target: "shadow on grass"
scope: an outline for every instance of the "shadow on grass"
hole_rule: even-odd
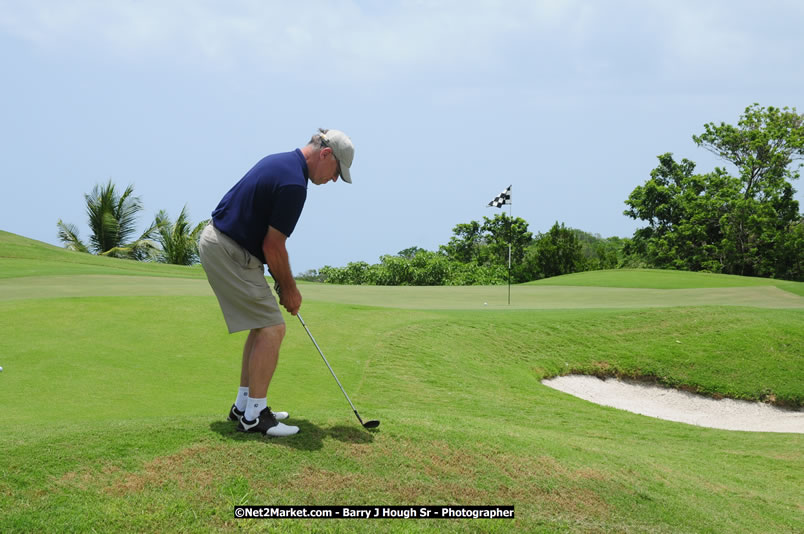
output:
[[[359,426],[349,426],[341,425],[324,428],[303,419],[301,420],[290,420],[286,424],[298,426],[300,430],[298,434],[291,436],[279,438],[268,437],[258,434],[237,432],[235,423],[228,421],[215,421],[210,424],[210,429],[224,437],[236,441],[264,441],[271,444],[280,445],[300,450],[311,451],[323,449],[324,440],[328,438],[348,443],[361,444],[374,442],[373,434],[377,430],[369,431]]]

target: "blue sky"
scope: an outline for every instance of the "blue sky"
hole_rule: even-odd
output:
[[[433,250],[448,241],[456,224],[500,213],[484,206],[505,187],[513,183],[513,215],[524,218],[534,233],[546,231],[555,222],[606,236],[630,237],[640,224],[622,215],[629,193],[648,178],[658,155],[668,151],[696,162],[701,173],[725,164],[691,141],[707,121],[735,123],[748,105],[801,107],[804,3],[797,1],[478,1],[372,1],[142,0],[90,1],[0,0],[0,182],[0,229],[58,245],[56,221],[75,222],[87,239],[83,197],[94,185],[111,179],[122,188],[131,183],[146,207],[139,222],[142,230],[161,208],[175,217],[186,203],[194,221],[206,218],[225,192],[262,156],[303,146],[318,126],[345,130],[355,142],[354,184],[310,185],[304,214],[288,244],[294,272],[360,260],[371,262],[414,245]]]

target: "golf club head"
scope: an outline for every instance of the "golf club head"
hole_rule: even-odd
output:
[[[371,420],[363,423],[363,427],[369,429],[377,428],[380,424],[381,423],[377,420]]]

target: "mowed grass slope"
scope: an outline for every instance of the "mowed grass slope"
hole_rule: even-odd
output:
[[[128,275],[206,279],[200,266],[189,267],[132,261],[69,251],[52,245],[0,230],[0,279],[52,275],[56,276],[97,274],[106,275]]]
[[[0,366],[0,530],[5,532],[144,531],[416,532],[421,531],[474,532],[795,532],[804,530],[804,440],[801,435],[720,431],[658,420],[588,403],[539,384],[543,377],[574,371],[642,376],[708,393],[801,406],[804,389],[804,309],[786,300],[763,300],[764,306],[738,306],[720,295],[709,306],[672,305],[641,307],[631,294],[622,307],[605,306],[610,294],[595,308],[558,295],[540,309],[538,294],[518,309],[477,305],[475,292],[414,289],[416,297],[375,288],[373,307],[349,297],[355,288],[303,286],[305,319],[364,419],[381,419],[378,432],[363,430],[297,320],[288,316],[288,333],[268,402],[276,409],[287,409],[303,432],[292,438],[274,440],[238,434],[224,418],[235,393],[243,335],[227,335],[214,297],[184,286],[171,267],[150,265],[149,277],[166,278],[161,289],[136,276],[136,283],[92,293],[96,264],[60,260],[57,248],[37,257],[36,245],[29,245],[27,260],[42,263],[40,275],[6,276],[36,297],[0,295]],[[235,520],[232,511],[235,504],[449,504],[515,504],[516,520]],[[78,289],[68,298],[36,293],[34,281],[57,278]],[[64,277],[58,265],[88,265]],[[101,268],[117,270],[120,260],[109,260]],[[169,289],[171,279],[178,284],[167,297],[156,292]],[[11,259],[0,270],[15,270]]]
[[[724,288],[749,287],[764,287],[773,286],[793,293],[800,296],[804,296],[804,283],[782,280],[711,273],[697,273],[681,271],[638,269],[622,269],[620,270],[606,270],[569,274],[531,282],[527,285],[554,286],[574,286],[665,289]]]

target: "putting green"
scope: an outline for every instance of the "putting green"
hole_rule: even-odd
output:
[[[640,308],[690,306],[739,306],[782,309],[804,309],[804,298],[772,286],[669,289],[531,285],[517,285],[511,287],[511,305],[507,304],[508,290],[505,286],[433,287],[346,286],[311,283],[305,283],[300,286],[304,300],[354,305],[414,309],[474,310],[485,309],[557,309]],[[0,279],[0,300],[111,296],[211,296],[212,292],[205,279],[164,278],[154,276],[108,275],[34,276]]]

